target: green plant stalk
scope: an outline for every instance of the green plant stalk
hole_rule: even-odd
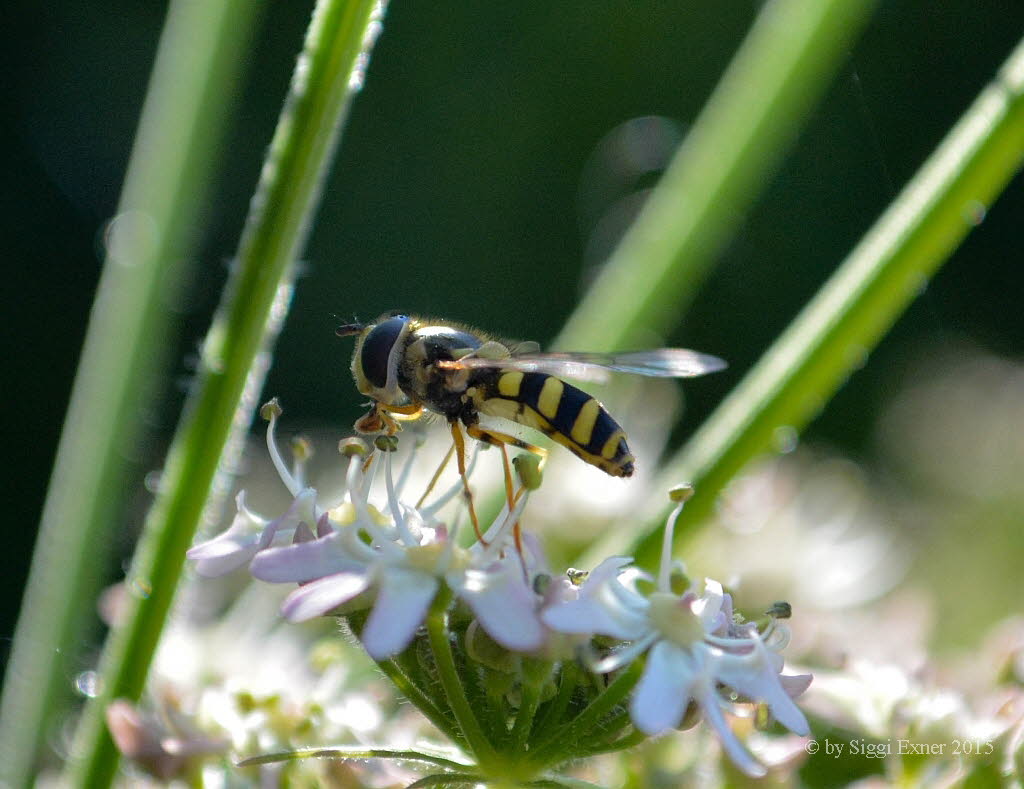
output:
[[[450,770],[465,770],[471,766],[436,755],[417,750],[397,750],[385,748],[376,748],[344,747],[342,748],[316,748],[300,749],[264,754],[246,759],[239,763],[238,767],[278,763],[308,758],[367,759],[391,759],[405,761],[422,762]]]
[[[549,702],[541,707],[539,718],[532,729],[532,733],[546,733],[550,726],[562,724],[564,715],[576,686],[577,669],[573,662],[567,661],[561,665],[558,688],[555,697]]]
[[[465,741],[461,731],[453,727],[452,723],[444,713],[424,691],[416,684],[395,659],[384,659],[376,662],[381,670],[409,702],[416,706],[425,717],[454,743],[462,747]]]
[[[515,753],[523,750],[528,740],[533,727],[544,684],[551,673],[552,663],[540,659],[524,658],[523,665],[521,688],[521,700],[509,738],[511,747],[508,751]]]
[[[470,772],[447,772],[439,774],[430,775],[416,781],[408,786],[407,789],[425,789],[429,787],[438,786],[444,789],[455,789],[461,787],[474,787],[483,783],[480,775]]]
[[[628,667],[621,671],[611,683],[577,716],[556,730],[554,734],[543,741],[531,752],[530,759],[539,766],[558,764],[573,757],[573,751],[580,739],[587,735],[600,721],[606,715],[622,702],[639,680],[645,662],[641,660],[634,660]]]
[[[447,608],[451,600],[451,592],[446,588],[442,588],[432,604],[427,619],[428,637],[441,683],[448,699],[449,706],[453,712],[477,763],[485,774],[496,772],[497,757],[493,747],[487,739],[465,694],[461,678],[455,665],[453,653],[448,639],[447,618]]]
[[[464,692],[488,741],[494,743],[500,743],[507,738],[507,716],[504,708],[506,703],[501,697],[487,691],[481,675],[469,659],[466,647],[465,633],[463,633],[453,648],[453,657],[459,675],[462,679]]]
[[[118,755],[104,724],[103,709],[114,698],[138,699],[180,576],[186,550],[192,540],[233,424],[245,424],[249,419],[236,417],[245,385],[274,319],[282,310],[281,297],[307,233],[353,91],[349,83],[361,80],[360,70],[378,27],[379,8],[375,0],[319,0],[250,210],[224,300],[205,341],[195,395],[186,408],[167,459],[157,499],[148,516],[132,569],[130,587],[149,589],[148,596],[133,596],[123,624],[112,632],[101,661],[102,693],[88,704],[74,742],[71,782],[76,786],[107,787],[117,767]],[[243,405],[248,415],[255,404],[255,396]]]
[[[34,776],[34,759],[48,727],[52,709],[71,694],[67,678],[84,634],[95,625],[95,601],[109,558],[108,546],[124,501],[125,448],[137,441],[145,397],[154,380],[163,380],[167,350],[173,346],[173,297],[189,267],[224,128],[251,34],[263,4],[249,0],[209,0],[203,3],[175,0],[169,7],[118,207],[108,238],[108,248],[42,516],[36,549],[4,683],[0,715],[0,785],[25,786]]]
[[[665,468],[655,485],[662,490],[682,480],[693,482],[696,492],[678,521],[674,538],[677,550],[710,509],[722,488],[748,461],[769,449],[778,428],[803,428],[859,365],[975,225],[1024,162],[1024,39],[998,73],[841,266],[744,379]],[[653,566],[660,541],[654,524],[634,546],[639,563]],[[649,512],[645,523],[659,524],[665,513]],[[607,543],[600,550],[616,549]]]
[[[648,344],[650,331],[662,335],[675,326],[716,257],[760,191],[845,56],[851,44],[867,20],[874,3],[867,0],[776,0],[763,4],[754,25],[654,191],[555,342],[558,347],[615,350],[634,344]]]

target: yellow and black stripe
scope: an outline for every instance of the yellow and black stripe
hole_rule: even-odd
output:
[[[489,385],[481,386],[477,399],[478,410],[482,413],[506,418],[539,430],[567,448],[583,460],[614,476],[632,476],[634,458],[627,446],[625,432],[597,400],[581,390],[549,374],[535,372],[507,371],[497,373]]]

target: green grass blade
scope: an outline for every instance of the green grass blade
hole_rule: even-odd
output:
[[[723,486],[750,460],[770,448],[777,427],[802,428],[852,373],[983,215],[1024,162],[1024,40],[911,181],[824,286],[725,401],[665,468],[658,483],[661,488],[683,480],[692,481],[696,490],[675,530],[677,548],[712,505]],[[660,540],[654,524],[636,547],[638,560],[652,565]]]
[[[359,84],[381,11],[375,0],[319,0],[249,213],[222,307],[204,343],[197,387],[180,423],[165,466],[157,499],[148,517],[131,573],[131,587],[148,589],[147,596],[133,596],[123,625],[112,632],[101,662],[102,693],[88,705],[75,740],[72,784],[93,787],[108,786],[114,774],[118,756],[102,719],[105,706],[112,698],[139,698],[191,542],[233,426],[247,424],[254,402],[239,404],[260,365],[258,356],[281,309],[281,296],[308,231],[355,84]]]
[[[663,334],[675,326],[737,222],[767,183],[768,177],[834,74],[874,4],[865,0],[777,0],[764,4],[748,36],[646,204],[555,342],[561,348],[616,350],[636,343],[646,330]]]
[[[454,771],[472,768],[472,764],[454,761],[438,753],[430,753],[422,749],[401,750],[379,747],[340,746],[335,748],[328,747],[322,748],[299,749],[265,754],[245,759],[237,764],[241,767],[278,763],[310,758],[364,760],[376,758],[407,762],[422,762]]]
[[[0,706],[0,785],[23,786],[33,778],[36,750],[47,737],[55,706],[70,699],[71,683],[68,678],[77,645],[94,621],[98,587],[110,554],[106,551],[126,494],[122,481],[125,447],[131,446],[138,432],[149,382],[161,379],[171,341],[173,293],[195,256],[192,248],[212,177],[225,119],[261,4],[247,0],[211,0],[201,3],[177,1],[170,4],[118,208],[74,386],[42,516],[35,553],[10,656]]]

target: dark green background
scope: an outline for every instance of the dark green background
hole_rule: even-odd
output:
[[[634,116],[663,115],[685,129],[705,101],[760,6],[748,0],[575,0],[563,2],[451,3],[393,0],[362,94],[358,97],[308,250],[291,314],[280,341],[266,391],[281,396],[293,425],[328,423],[341,432],[355,419],[358,401],[347,374],[350,343],[333,338],[334,323],[395,308],[463,319],[510,336],[549,341],[579,300],[594,209],[654,181],[616,183],[602,196],[586,189],[585,166],[603,135]],[[17,7],[7,28],[4,210],[8,354],[5,393],[9,484],[0,637],[10,635],[100,264],[98,240],[116,202],[163,14],[160,1],[78,1]],[[730,360],[730,371],[691,387],[687,432],[733,385],[836,266],[993,74],[1024,31],[1024,5],[1017,0],[885,0],[817,111],[706,283],[682,326],[666,341],[713,352]],[[1024,195],[1019,178],[874,355],[810,428],[809,437],[870,457],[869,436],[878,406],[902,383],[910,362],[938,335],[1018,357],[1024,335],[1020,238]],[[140,478],[159,464],[190,374],[189,362],[217,300],[313,3],[269,2],[244,83],[196,267],[181,306],[182,337],[170,381],[160,382],[145,444],[128,451],[137,460],[131,516],[115,553],[126,558],[145,496]]]

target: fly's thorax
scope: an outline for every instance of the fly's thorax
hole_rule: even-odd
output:
[[[429,408],[452,418],[459,416],[465,404],[464,395],[471,380],[471,371],[466,369],[445,369],[438,367],[437,362],[455,360],[478,349],[485,341],[477,335],[459,328],[442,325],[426,325],[417,328],[409,334],[398,370],[399,385],[411,396],[422,402]]]

